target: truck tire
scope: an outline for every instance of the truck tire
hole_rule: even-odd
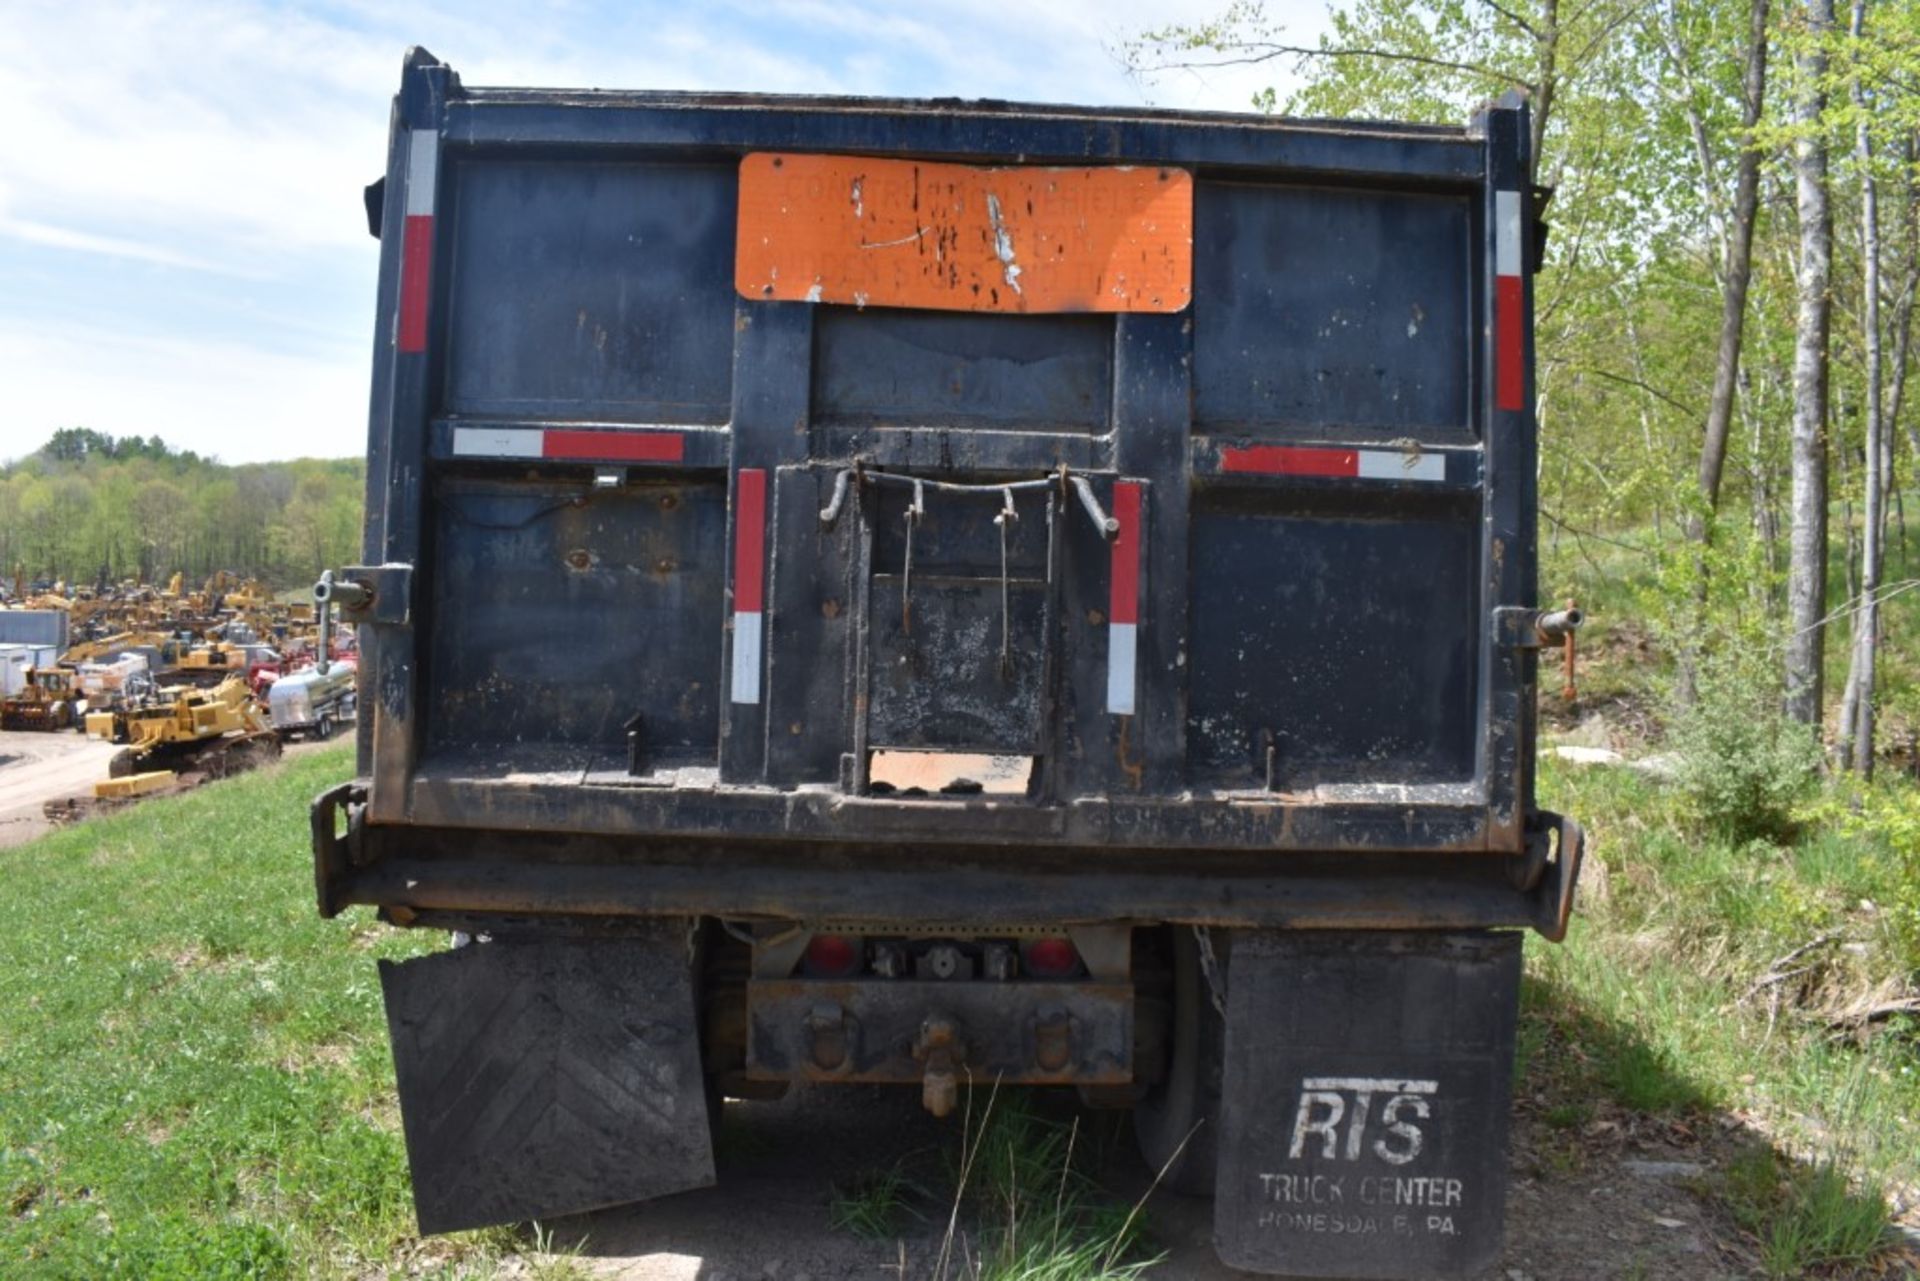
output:
[[[1212,989],[1202,965],[1197,937],[1192,927],[1176,926],[1171,929],[1173,1011],[1165,1079],[1147,1093],[1134,1110],[1134,1130],[1141,1154],[1162,1185],[1186,1196],[1213,1196],[1224,1054],[1224,1021],[1214,1003]]]
[[[318,718],[315,727],[315,737],[321,741],[327,741],[332,737],[333,727],[331,717],[324,714]]]

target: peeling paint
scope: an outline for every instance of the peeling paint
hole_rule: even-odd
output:
[[[989,220],[993,229],[994,254],[1003,265],[1005,283],[1018,295],[1023,292],[1018,280],[1023,271],[1016,262],[1012,237],[1006,227],[1000,202],[996,195],[989,193],[986,198]]]

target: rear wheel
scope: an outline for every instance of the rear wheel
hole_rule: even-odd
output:
[[[318,720],[315,727],[315,736],[322,741],[328,740],[332,737],[333,727],[331,717],[323,714]]]
[[[1162,1184],[1185,1195],[1212,1196],[1214,1188],[1224,1049],[1224,1021],[1213,1001],[1213,990],[1202,965],[1198,940],[1193,928],[1178,926],[1171,928],[1172,1012],[1166,1076],[1134,1108],[1134,1127],[1139,1150]]]

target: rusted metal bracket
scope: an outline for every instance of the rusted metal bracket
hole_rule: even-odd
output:
[[[1576,820],[1555,813],[1542,810],[1537,817],[1539,835],[1543,838],[1550,832],[1556,833],[1551,860],[1547,858],[1547,840],[1531,841],[1526,861],[1533,863],[1537,848],[1542,865],[1531,889],[1537,896],[1535,928],[1549,942],[1561,942],[1566,936],[1579,874],[1584,856],[1584,830]]]
[[[1530,649],[1562,648],[1565,642],[1584,622],[1584,612],[1574,607],[1548,611],[1525,607],[1505,606],[1493,610],[1493,638],[1496,645],[1503,648]]]
[[[350,566],[340,571],[337,582],[356,584],[365,589],[365,595],[356,594],[350,601],[344,594],[336,598],[342,619],[360,625],[406,626],[410,620],[412,565],[395,563],[376,566]]]
[[[310,829],[315,861],[316,893],[320,915],[332,919],[346,905],[340,891],[352,868],[362,864],[362,838],[367,790],[362,782],[348,781],[319,794],[310,807]],[[342,814],[345,819],[344,832],[341,826]]]

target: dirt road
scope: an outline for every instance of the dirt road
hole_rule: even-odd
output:
[[[20,844],[49,829],[41,808],[47,800],[90,794],[94,782],[107,776],[109,763],[118,747],[88,739],[74,731],[50,732],[0,731],[0,849]]]
[[[959,1117],[937,1122],[920,1110],[916,1091],[872,1087],[797,1090],[781,1103],[729,1103],[719,1136],[720,1187],[551,1223],[555,1248],[579,1250],[580,1261],[593,1275],[625,1281],[885,1281],[935,1276],[950,1207],[943,1198],[959,1143]],[[1711,1177],[1716,1159],[1712,1145],[1674,1151],[1656,1134],[1633,1136],[1573,1157],[1557,1137],[1523,1115],[1516,1118],[1507,1255],[1482,1281],[1584,1281],[1621,1276],[1709,1281],[1754,1275],[1734,1231],[1692,1188]],[[1167,1281],[1246,1281],[1248,1275],[1220,1265],[1211,1247],[1211,1203],[1156,1192],[1145,1208],[1154,1248],[1166,1257],[1148,1276]],[[863,1173],[898,1169],[929,1192],[907,1198],[913,1212],[897,1237],[867,1242],[831,1226],[833,1187],[851,1185]],[[1051,1094],[1042,1105],[1060,1120],[1078,1117],[1080,1151],[1092,1153],[1099,1183],[1124,1202],[1147,1195],[1149,1178],[1134,1153],[1125,1114],[1082,1110]]]

